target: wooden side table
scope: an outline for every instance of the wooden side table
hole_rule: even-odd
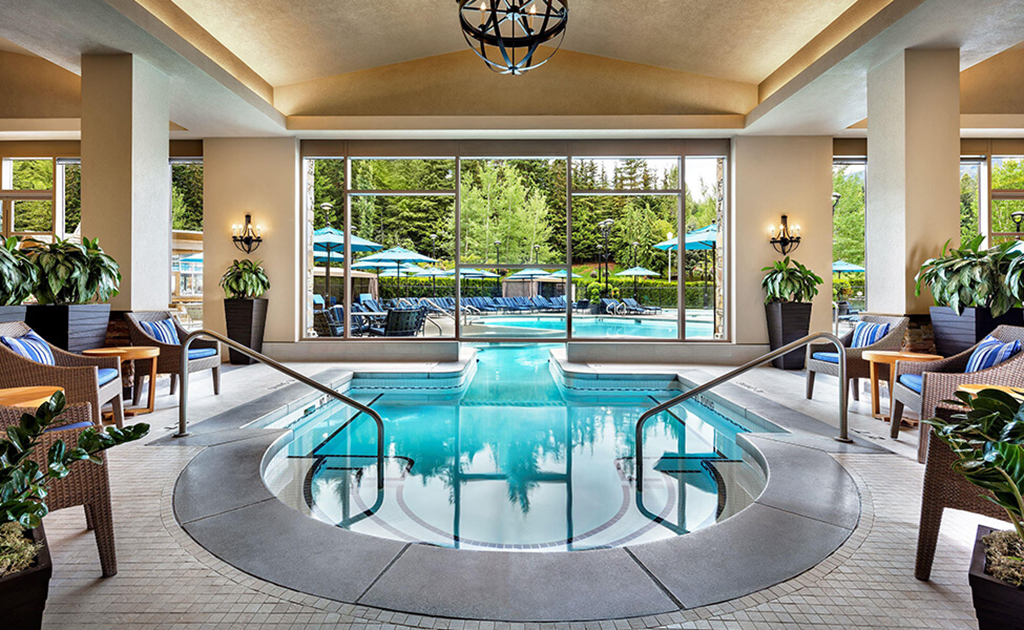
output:
[[[884,421],[890,421],[890,417],[880,413],[880,390],[878,374],[878,365],[885,364],[889,366],[889,373],[888,386],[890,398],[890,413],[891,413],[895,371],[895,365],[898,361],[919,362],[927,362],[943,359],[940,355],[894,351],[866,351],[861,355],[864,359],[869,361],[869,377],[871,389],[872,415]]]
[[[64,392],[64,388],[56,386],[32,386],[30,387],[20,387],[0,389],[0,406],[23,408],[35,410],[45,402],[49,400],[52,395],[58,392]]]
[[[150,360],[150,366],[147,407],[124,409],[125,416],[135,415],[153,412],[155,405],[155,388],[157,361],[160,351],[158,347],[146,346],[122,346],[118,347],[106,347],[84,350],[82,354],[90,356],[117,356],[122,363],[138,360]]]

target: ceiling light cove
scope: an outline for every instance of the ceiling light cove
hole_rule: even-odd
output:
[[[459,17],[462,30],[467,43],[484,61],[491,70],[503,74],[519,75],[542,65],[552,57],[561,45],[568,21],[568,0],[455,0],[459,6]]]

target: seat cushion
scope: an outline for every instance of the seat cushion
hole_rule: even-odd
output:
[[[923,382],[923,376],[918,374],[904,374],[899,377],[899,383],[919,394],[922,392]]]
[[[144,321],[139,322],[144,331],[159,342],[168,345],[180,345],[176,327],[173,320],[169,318],[167,319],[152,322]]]
[[[0,342],[18,355],[37,363],[48,365],[55,365],[55,361],[54,356],[47,342],[40,337],[33,331],[29,331],[20,337],[0,337]]]
[[[93,427],[93,423],[89,421],[83,421],[75,423],[56,426],[45,429],[43,433],[57,432],[78,429]]]
[[[890,324],[877,324],[862,321],[857,324],[854,331],[851,346],[853,348],[861,348],[869,346],[882,340],[888,333],[890,329]]]
[[[190,348],[188,351],[188,356],[189,360],[204,358],[212,356],[217,354],[217,350],[213,348]]]
[[[100,386],[102,386],[114,380],[118,375],[118,370],[113,368],[100,368],[98,371],[98,382]]]
[[[976,372],[993,367],[1017,354],[1021,349],[1021,343],[1018,339],[1011,342],[1004,343],[989,335],[978,344],[969,359],[967,365],[966,372]]]
[[[838,364],[839,362],[839,354],[832,352],[817,352],[812,354],[812,359],[814,359],[831,363]]]

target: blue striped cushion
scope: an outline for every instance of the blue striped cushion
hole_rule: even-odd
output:
[[[30,331],[20,337],[0,337],[0,342],[17,354],[23,357],[38,363],[49,365],[55,365],[55,360],[52,352],[48,344],[33,331]]]
[[[161,343],[169,345],[180,345],[180,341],[178,337],[176,328],[172,319],[168,318],[163,320],[152,322],[143,321],[139,322],[146,333]]]
[[[854,330],[851,347],[854,348],[861,348],[866,347],[878,342],[887,335],[890,329],[890,324],[877,324],[865,322],[859,322]]]
[[[976,372],[990,368],[1012,357],[1021,350],[1021,343],[1018,339],[1012,342],[1004,343],[989,335],[978,344],[968,361],[966,372]]]

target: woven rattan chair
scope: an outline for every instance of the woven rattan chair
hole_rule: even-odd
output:
[[[921,513],[915,573],[917,579],[926,581],[930,578],[943,512],[947,508],[967,511],[1003,520],[1007,517],[1004,510],[984,497],[987,492],[967,482],[963,477],[951,469],[956,457],[952,450],[931,432],[928,432],[929,444],[922,497]],[[938,415],[947,417],[957,412],[947,409],[940,409]]]
[[[53,481],[48,486],[47,506],[51,511],[76,506],[84,506],[87,528],[95,533],[103,577],[109,577],[117,574],[117,566],[108,472],[106,465],[98,465],[88,462],[79,462],[65,478]],[[60,430],[48,431],[42,435],[31,457],[42,464],[49,449],[57,440],[63,440],[70,448],[77,444],[78,436],[88,427],[83,426]],[[79,403],[68,405],[52,426],[76,424],[93,421],[93,412],[90,403]],[[18,423],[23,414],[33,410],[0,406],[0,431]]]
[[[63,388],[68,404],[89,403],[93,422],[101,427],[101,404],[111,403],[116,426],[122,427],[124,416],[122,398],[123,393],[119,359],[115,357],[92,357],[73,354],[49,345],[55,361],[55,366],[38,363],[23,357],[0,343],[0,387],[54,386]],[[22,322],[0,323],[0,336],[19,337],[32,330]],[[117,369],[117,376],[101,386],[99,382],[98,370],[104,368]]]
[[[932,362],[897,362],[893,388],[892,437],[896,439],[905,408],[915,412],[922,418],[934,417],[937,408],[943,407],[942,401],[953,399],[959,385],[970,384],[1024,386],[1024,351],[991,368],[971,373],[965,373],[968,361],[976,346],[954,356]],[[991,335],[1002,342],[1024,341],[1024,328],[1004,325],[996,328]],[[922,375],[921,394],[900,381],[900,377],[907,375]],[[921,439],[919,445],[919,461],[925,461],[928,439]],[[922,436],[931,430],[928,425],[922,425]]]
[[[180,341],[189,334],[173,316],[169,311],[146,311],[129,313],[125,317],[129,331],[132,345],[158,347],[160,351],[157,361],[157,374],[170,374],[170,395],[175,394],[181,370],[182,346],[162,343],[144,331],[139,322],[152,322],[171,319],[174,323]],[[212,356],[188,360],[188,374],[206,370],[212,370],[213,385],[215,396],[220,394],[220,367],[221,363],[219,342],[210,340],[196,339],[190,345],[190,349],[212,348],[216,351]],[[148,370],[137,368],[134,391],[134,404],[139,405],[142,378],[148,374]]]
[[[846,374],[854,400],[859,400],[859,379],[870,377],[870,363],[861,357],[865,351],[900,351],[909,322],[909,318],[866,314],[860,315],[860,321],[871,323],[890,324],[890,330],[886,336],[874,344],[859,348],[851,348],[853,331],[849,332],[841,338],[846,350],[847,363]],[[836,351],[832,345],[814,344],[807,347],[806,362],[806,399],[812,399],[815,378],[818,373],[839,377],[839,365],[812,357],[816,353]],[[888,378],[888,366],[884,365],[879,367],[879,378]]]

